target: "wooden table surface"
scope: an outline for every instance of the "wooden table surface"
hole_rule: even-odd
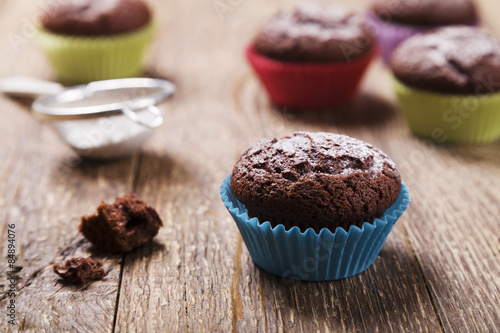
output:
[[[31,116],[28,102],[0,96],[0,247],[0,279],[1,331],[56,332],[255,332],[311,332],[315,331],[382,332],[499,332],[500,326],[500,143],[477,146],[436,146],[411,136],[396,106],[387,70],[379,60],[370,67],[359,97],[351,107],[298,114],[273,108],[241,53],[262,20],[293,1],[241,0],[152,0],[160,30],[147,58],[148,73],[174,81],[179,91],[166,106],[166,123],[134,157],[106,163],[82,161],[45,124]],[[318,283],[290,281],[272,275],[254,266],[237,228],[219,198],[219,186],[241,153],[249,146],[264,137],[289,135],[297,130],[341,132],[369,142],[385,151],[397,164],[411,192],[412,203],[393,230],[375,263],[362,274],[339,281]],[[109,202],[131,190],[155,207],[165,223],[155,241],[125,255],[107,255],[94,251],[78,231],[80,216],[92,213],[101,200]],[[43,1],[0,0],[0,76],[27,75],[45,79],[53,78],[52,70],[33,43],[33,26]],[[77,256],[90,256],[103,260],[107,277],[83,287],[62,286],[52,271],[52,264]],[[7,225],[15,223],[18,275],[15,300],[17,324],[8,326]],[[477,2],[485,25],[500,35],[500,22],[497,18],[500,6],[496,0]],[[368,0],[343,1],[356,11],[365,10]]]

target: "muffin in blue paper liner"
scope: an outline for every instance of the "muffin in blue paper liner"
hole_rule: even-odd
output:
[[[375,219],[373,223],[364,222],[361,228],[353,225],[347,231],[338,226],[333,234],[328,228],[321,229],[318,235],[311,227],[303,232],[296,226],[286,231],[284,225],[278,225],[273,228],[269,222],[260,223],[257,218],[249,218],[246,207],[235,197],[230,188],[230,175],[223,181],[220,192],[222,200],[238,226],[243,239],[254,262],[268,272],[287,278],[308,281],[325,281],[342,279],[360,273],[369,267],[375,260],[393,226],[406,209],[409,202],[409,190],[403,182],[400,193],[395,202],[385,212],[382,217]]]

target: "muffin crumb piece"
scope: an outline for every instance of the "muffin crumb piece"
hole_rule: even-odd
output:
[[[116,199],[114,203],[110,205],[103,202],[97,207],[97,213],[92,215],[81,217],[80,230],[87,240],[94,244],[101,251],[113,253],[123,253],[128,252],[140,246],[153,239],[163,225],[162,221],[154,208],[148,205],[133,193],[129,193],[124,196]]]
[[[79,285],[87,283],[87,282],[100,279],[106,275],[106,273],[102,267],[103,263],[100,261],[89,258],[83,258],[80,257],[67,260],[63,265],[57,263],[53,265],[53,270],[56,274],[60,276],[63,281],[69,284]]]

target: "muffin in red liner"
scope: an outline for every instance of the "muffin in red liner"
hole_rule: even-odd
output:
[[[278,13],[262,25],[253,41],[246,51],[247,57],[266,89],[272,102],[277,105],[298,108],[311,108],[341,106],[350,103],[355,97],[361,79],[376,51],[376,47],[372,33],[367,27],[363,18],[338,5],[311,3],[303,3],[299,6]]]
[[[375,49],[363,58],[354,60],[350,62],[326,63],[299,63],[283,62],[268,58],[256,52],[252,45],[246,49],[246,55],[265,88],[272,102],[277,105],[298,108],[313,108],[342,106],[351,103],[356,97],[359,85],[364,74],[371,61],[377,53]]]

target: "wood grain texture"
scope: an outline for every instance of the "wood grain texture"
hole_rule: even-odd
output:
[[[158,238],[163,240],[164,248],[154,247],[126,256],[115,331],[136,331],[147,327],[150,332],[165,328],[170,331],[334,331],[341,328],[347,331],[440,331],[439,321],[429,297],[417,262],[409,246],[404,228],[398,226],[380,258],[371,270],[352,279],[328,283],[304,283],[276,278],[254,266],[233,222],[219,201],[218,187],[241,152],[261,137],[286,135],[298,129],[342,131],[374,142],[373,127],[378,131],[387,130],[386,126],[401,127],[401,120],[391,105],[368,92],[352,107],[333,115],[329,110],[313,114],[301,115],[271,108],[258,83],[245,63],[240,51],[250,39],[263,9],[270,13],[283,4],[268,5],[243,3],[221,22],[208,4],[193,6],[188,10],[190,19],[198,24],[196,29],[217,31],[219,43],[215,46],[206,34],[184,39],[185,20],[182,15],[188,3],[171,2],[167,11],[180,14],[166,22],[159,43],[161,59],[153,58],[151,62],[164,65],[156,71],[173,79],[193,77],[193,82],[175,81],[179,85],[187,84],[168,106],[169,122],[144,151],[136,190],[143,198],[159,207],[160,216],[168,216]],[[380,63],[375,69],[374,81],[382,69]],[[144,258],[143,252],[152,253],[148,260]],[[215,77],[220,84],[209,84]],[[144,287],[156,285],[155,289]]]
[[[19,295],[16,300],[19,325],[9,329],[3,316],[0,321],[0,331],[57,332],[340,332],[497,332],[500,324],[500,143],[480,146],[434,146],[412,136],[398,113],[387,70],[378,60],[370,68],[358,99],[349,108],[300,113],[269,106],[265,93],[243,57],[243,50],[261,21],[281,7],[290,6],[297,1],[239,1],[151,0],[160,29],[147,61],[150,74],[172,80],[179,88],[174,98],[165,105],[166,122],[141,151],[130,158],[108,163],[81,162],[46,126],[31,116],[26,102],[0,97],[0,107],[6,120],[0,123],[0,244],[5,244],[7,223],[15,223],[18,232]],[[219,199],[219,186],[241,153],[249,146],[264,137],[289,135],[297,130],[340,132],[365,140],[384,150],[397,164],[410,190],[412,203],[394,229],[373,266],[355,277],[326,283],[298,282],[275,277],[254,265],[236,227]],[[131,189],[157,209],[165,224],[154,241],[124,256],[109,256],[96,252],[77,232],[80,215],[91,213],[101,200],[109,201]],[[0,46],[4,51],[0,65],[0,76],[19,74],[48,78],[53,74],[38,50],[33,46],[28,27],[44,2],[32,9],[16,0],[0,0]],[[61,286],[50,265],[75,256],[90,256],[103,260],[108,277],[80,288]],[[495,14],[500,8],[494,1],[478,1],[485,23],[500,35],[500,27]],[[0,269],[0,308],[6,308],[4,269]],[[357,11],[367,7],[368,0],[343,1]],[[0,267],[6,267],[6,248],[2,245]],[[20,44],[12,44],[11,34],[23,37]]]
[[[112,330],[120,272],[121,256],[105,256],[94,251],[77,231],[81,215],[92,213],[101,200],[111,200],[131,189],[136,159],[106,164],[107,165],[83,162],[45,125],[31,115],[29,109],[30,101],[10,99],[1,97],[0,108],[5,121],[0,122],[0,157],[2,162],[0,166],[0,242],[1,246],[0,271],[1,286],[0,304],[2,314],[0,332],[108,332]],[[37,8],[25,6],[16,1],[2,2],[0,25],[2,56],[0,67],[2,75],[27,75],[50,79],[50,69],[34,45],[29,27],[33,22]],[[52,271],[52,265],[75,256],[90,256],[103,261],[107,275],[103,280],[80,287],[66,287],[59,283],[57,277]],[[9,299],[5,296],[6,286],[7,224],[15,224],[17,256],[17,266],[23,269],[17,273],[16,298],[17,326],[8,325],[4,310]]]

